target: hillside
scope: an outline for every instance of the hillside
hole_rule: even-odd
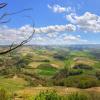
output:
[[[7,89],[7,90],[11,95],[11,93],[16,94],[14,98],[19,98],[18,100],[24,100],[19,97],[22,97],[26,95],[30,96],[34,95],[37,95],[40,91],[53,90],[57,91],[58,94],[63,95],[67,95],[67,93],[80,92],[100,93],[100,60],[98,56],[99,53],[100,55],[100,48],[94,48],[82,46],[76,48],[72,46],[69,47],[65,46],[24,46],[21,48],[17,49],[17,50],[6,55],[0,55],[0,88]],[[0,48],[3,49],[3,47]]]

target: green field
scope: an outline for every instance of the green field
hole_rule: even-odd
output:
[[[19,49],[9,54],[0,56],[0,87],[1,89],[5,89],[9,92],[10,92],[17,95],[13,96],[19,100],[23,100],[23,98],[25,98],[25,95],[28,95],[28,99],[25,99],[26,100],[31,100],[30,98],[37,94],[38,95],[40,91],[49,90],[56,90],[58,94],[62,95],[66,95],[61,92],[64,92],[63,88],[68,88],[70,89],[66,90],[69,94],[72,90],[72,92],[83,91],[82,89],[86,89],[86,91],[90,91],[92,94],[92,87],[96,93],[100,93],[100,88],[99,90],[100,84],[100,60],[98,57],[98,55],[94,54],[93,50],[89,48],[80,50],[76,50],[71,48],[63,47],[62,48],[58,46],[59,47],[36,47],[24,46],[23,48],[19,48]],[[99,89],[95,89],[95,87],[97,88]],[[36,93],[36,94],[34,93],[35,91]]]

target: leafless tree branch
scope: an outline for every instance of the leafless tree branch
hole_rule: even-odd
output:
[[[5,8],[3,7],[7,6],[7,3],[0,3],[0,9]]]
[[[19,44],[14,46],[13,45],[13,44],[9,46],[11,47],[7,50],[2,52],[0,52],[0,55],[6,54],[22,46],[27,43],[32,39],[35,32],[35,29],[33,29],[33,33],[26,39]]]
[[[33,24],[33,29],[32,33],[28,38],[24,40],[20,43],[18,45],[14,45],[14,43],[11,44],[9,48],[10,49],[8,49],[4,51],[0,52],[0,55],[6,54],[22,46],[27,43],[32,39],[35,32],[34,26]],[[33,10],[30,8],[26,9],[24,9],[16,12],[10,13],[3,13],[5,14],[1,15],[0,20],[0,24],[6,23],[9,22],[10,19],[6,20],[3,21],[3,19],[7,16],[8,16],[21,13],[28,10]],[[0,3],[0,9],[5,7],[6,6],[8,5],[5,3]],[[30,19],[31,19],[31,18],[30,17]]]

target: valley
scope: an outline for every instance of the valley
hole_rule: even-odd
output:
[[[33,99],[28,99],[35,96],[39,94],[40,92],[45,91],[55,91],[60,95],[65,95],[78,92],[81,93],[91,93],[89,94],[97,93],[95,94],[99,99],[93,99],[95,100],[99,100],[100,89],[100,50],[99,45],[89,45],[81,45],[73,46],[75,45],[65,46],[45,46],[37,45],[32,46],[28,45],[17,49],[16,50],[5,55],[0,55],[0,88],[6,90],[9,94],[10,95],[14,95],[10,97],[12,98],[16,98],[11,100],[35,100]],[[7,47],[0,46],[1,51],[2,50],[7,49]],[[65,100],[67,99],[62,99]]]

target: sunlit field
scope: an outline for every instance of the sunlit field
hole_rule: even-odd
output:
[[[100,100],[100,0],[0,0],[0,100]]]
[[[73,49],[73,46],[68,47],[66,46],[56,46],[58,47],[50,46],[24,46],[20,48],[13,52],[9,53],[10,54],[0,56],[0,88],[5,90],[10,96],[9,98],[16,98],[20,100],[23,100],[23,98],[26,100],[33,100],[39,96],[39,93],[45,97],[45,96],[43,92],[49,91],[46,93],[49,95],[53,94],[64,100],[68,99],[69,100],[75,100],[73,99],[69,99],[65,96],[70,95],[78,95],[82,95],[87,97],[96,96],[96,94],[99,99],[92,99],[95,100],[99,100],[100,89],[100,63],[100,59],[98,54],[96,54],[96,50],[98,51],[99,48],[94,50],[94,49],[90,47],[86,47],[82,48],[83,47],[82,45],[78,45],[78,50],[77,47]],[[40,96],[40,99],[35,99],[38,100],[42,100]],[[21,51],[24,49],[24,52]],[[86,99],[89,100],[93,100],[91,99]],[[52,91],[56,91],[56,95],[55,92]],[[56,99],[54,100],[58,100],[60,99]],[[43,94],[40,93],[42,92]]]

